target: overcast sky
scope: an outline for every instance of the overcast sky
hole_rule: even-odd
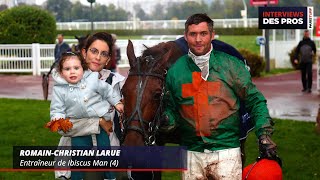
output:
[[[39,5],[40,5],[47,0],[36,0],[36,4]],[[81,3],[85,5],[90,5],[90,2],[89,4],[87,0],[80,0]],[[105,4],[106,2],[106,0],[96,0],[97,3],[101,4]],[[109,0],[108,1],[113,3],[117,1]]]

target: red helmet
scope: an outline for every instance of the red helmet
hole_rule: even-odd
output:
[[[262,159],[250,165],[249,165],[243,169],[242,178],[242,180],[282,180],[282,170],[277,161],[273,160],[266,159]]]

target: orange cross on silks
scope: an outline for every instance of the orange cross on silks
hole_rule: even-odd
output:
[[[187,105],[185,104],[181,105],[182,109],[182,115],[186,118],[191,119],[195,121],[195,127],[197,136],[211,136],[211,129],[215,129],[219,123],[213,118],[218,116],[213,113],[222,113],[217,110],[222,108],[217,107],[217,103],[215,106],[210,102],[210,98],[219,97],[221,89],[221,82],[217,81],[215,82],[205,81],[201,76],[201,72],[192,72],[192,83],[182,84],[182,97],[184,98],[193,97],[194,101],[193,105]]]

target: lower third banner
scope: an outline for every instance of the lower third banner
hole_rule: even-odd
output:
[[[70,170],[89,169],[108,169],[113,170],[117,169],[144,170],[167,170],[171,169],[178,170],[183,170],[187,169],[187,151],[184,147],[176,146],[171,147],[163,146],[150,146],[128,147],[71,147],[33,146],[13,146],[13,169],[66,169]]]

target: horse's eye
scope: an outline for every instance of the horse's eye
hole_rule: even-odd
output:
[[[157,92],[153,94],[153,99],[156,100],[160,100],[161,96],[161,92]]]

